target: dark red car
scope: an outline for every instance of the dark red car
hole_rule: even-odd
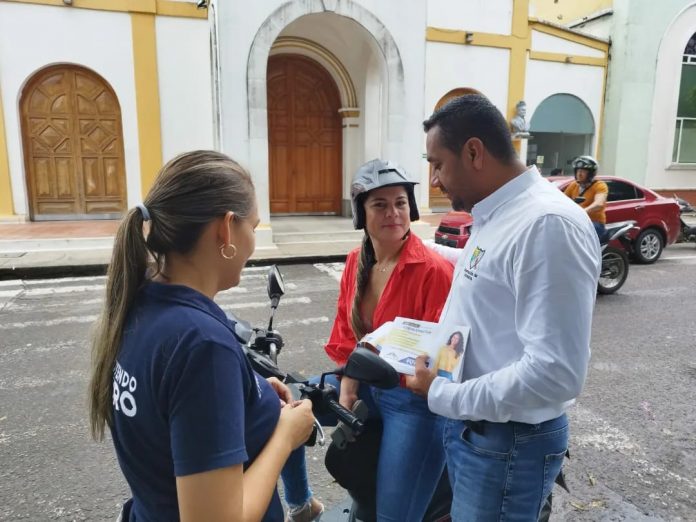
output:
[[[443,216],[435,233],[435,241],[436,243],[455,248],[463,248],[469,238],[470,232],[470,227],[473,222],[473,218],[469,213],[461,211],[451,211]]]
[[[633,249],[632,253],[637,261],[644,263],[654,263],[660,256],[664,247],[677,241],[681,229],[679,207],[674,199],[661,196],[653,191],[626,179],[610,176],[597,176],[608,185],[609,191],[606,213],[608,223],[632,220],[637,222],[637,229],[629,234]],[[465,212],[452,212],[444,216],[435,234],[435,242],[461,249],[469,238],[469,228],[473,221],[471,215]],[[570,176],[558,176],[546,178],[562,190],[574,179]]]

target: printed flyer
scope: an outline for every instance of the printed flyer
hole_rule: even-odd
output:
[[[413,375],[415,370],[415,359],[422,354],[429,355],[428,366],[435,364],[438,370],[438,374],[456,382],[460,382],[462,365],[470,330],[469,326],[441,324],[398,317],[394,321],[385,323],[379,328],[363,337],[360,343],[368,346],[378,351],[381,357],[388,361],[399,373]]]

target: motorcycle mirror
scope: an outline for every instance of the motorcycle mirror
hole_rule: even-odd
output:
[[[585,202],[586,198],[584,197],[576,197],[575,199],[574,197],[574,202],[578,204]]]
[[[395,369],[389,363],[367,348],[359,347],[351,353],[343,370],[342,374],[346,376],[376,387],[384,389],[394,388],[399,385],[400,380],[399,375]]]
[[[267,289],[268,295],[271,300],[271,307],[276,308],[282,295],[284,295],[284,284],[282,276],[277,266],[273,265],[269,268],[268,275],[268,284]]]

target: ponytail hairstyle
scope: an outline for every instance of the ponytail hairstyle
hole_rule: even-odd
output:
[[[352,305],[351,314],[351,327],[355,336],[356,341],[361,339],[364,335],[370,331],[372,325],[367,325],[363,319],[360,311],[363,295],[368,283],[371,270],[376,262],[376,258],[372,242],[366,230],[365,230],[358,262],[356,280],[356,289]]]
[[[93,336],[92,347],[91,374],[88,392],[91,434],[96,441],[103,440],[105,427],[112,426],[113,418],[112,399],[113,371],[120,348],[123,330],[128,314],[138,292],[147,279],[150,268],[150,277],[161,273],[168,253],[186,254],[193,249],[207,224],[231,210],[239,220],[247,218],[255,206],[255,192],[251,178],[247,171],[227,156],[219,152],[200,150],[179,155],[162,167],[142,206],[131,209],[122,220],[116,235],[107,276],[105,302]],[[150,225],[147,239],[143,232],[143,223],[147,219]]]

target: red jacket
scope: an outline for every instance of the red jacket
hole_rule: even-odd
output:
[[[449,292],[452,280],[453,266],[438,254],[427,248],[415,234],[411,233],[401,252],[398,262],[392,273],[374,310],[372,321],[373,331],[387,321],[394,320],[397,316],[433,322],[437,322]],[[348,254],[340,286],[337,307],[337,313],[329,339],[325,349],[330,358],[339,365],[343,365],[355,347],[357,342],[351,327],[351,310],[356,287],[356,275],[360,251],[359,247]]]

